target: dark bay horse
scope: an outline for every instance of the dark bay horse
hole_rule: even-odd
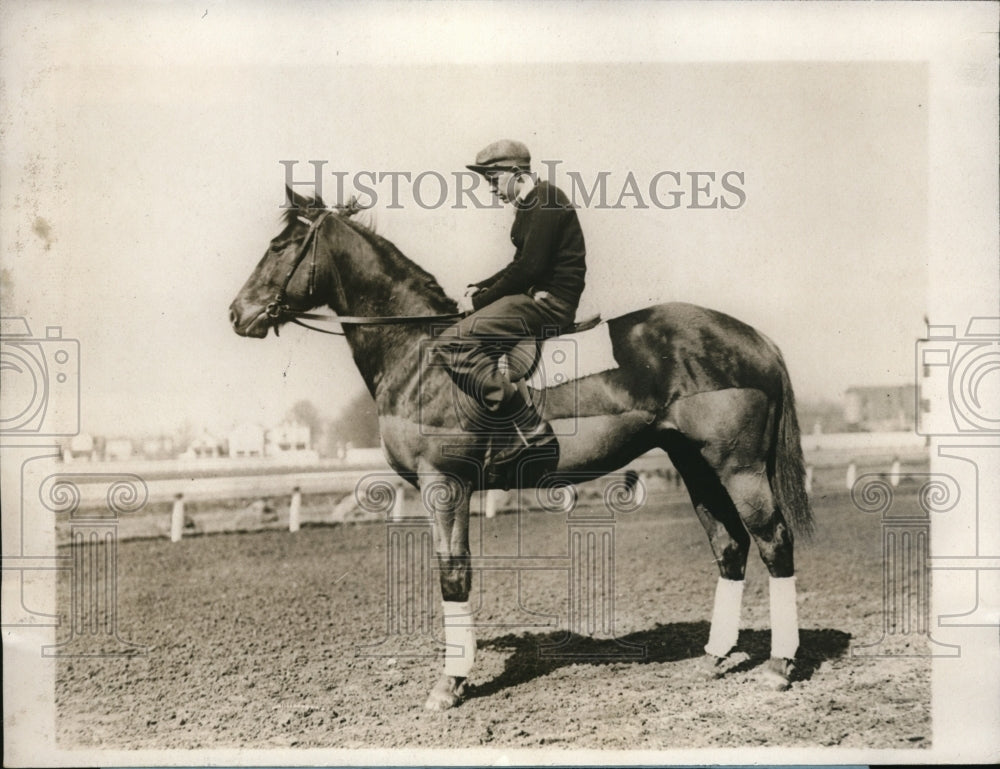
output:
[[[575,482],[613,472],[654,447],[665,450],[687,486],[696,514],[706,530],[719,570],[705,665],[712,677],[731,667],[738,634],[746,561],[753,540],[770,574],[771,655],[762,675],[776,689],[788,688],[799,641],[791,525],[805,533],[812,528],[812,514],[804,483],[805,472],[791,382],[778,347],[751,327],[724,314],[688,304],[671,303],[639,310],[607,321],[617,368],[546,390],[539,403],[556,430],[569,419],[575,427],[561,435],[557,473]],[[433,521],[448,648],[444,672],[428,696],[427,708],[444,709],[460,703],[476,650],[469,598],[472,577],[469,537],[470,494],[483,487],[483,435],[464,431],[455,406],[456,390],[445,370],[428,366],[422,352],[445,324],[440,319],[389,325],[346,323],[343,330],[359,371],[376,403],[384,452],[393,469],[420,489]],[[326,306],[340,316],[440,316],[458,311],[433,277],[368,228],[350,218],[351,210],[332,213],[320,200],[303,198],[289,191],[283,231],[275,238],[230,307],[230,321],[238,335],[262,338],[299,313]]]

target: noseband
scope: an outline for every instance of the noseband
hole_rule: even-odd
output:
[[[332,212],[325,209],[314,221],[304,217],[297,217],[304,223],[309,223],[309,228],[274,299],[266,305],[265,312],[269,318],[275,320],[285,317],[294,323],[311,330],[326,334],[343,335],[343,333],[319,328],[302,322],[302,318],[335,322],[345,325],[391,325],[450,320],[461,317],[466,313],[455,313],[436,315],[404,316],[382,316],[366,317],[319,314],[294,310],[287,303],[287,289],[296,271],[303,261],[311,247],[311,255],[307,289],[307,296],[312,297],[315,288],[316,256],[317,244],[319,239],[317,233],[321,225]],[[331,260],[331,268],[336,278],[336,287],[342,301],[346,304],[342,283],[336,269]]]

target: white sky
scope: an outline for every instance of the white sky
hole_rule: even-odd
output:
[[[222,430],[240,421],[272,421],[305,396],[331,417],[362,386],[344,341],[291,328],[263,342],[238,338],[228,326],[227,306],[277,230],[285,161],[327,160],[330,171],[452,171],[462,169],[483,145],[501,136],[525,140],[537,160],[552,159],[590,179],[607,170],[613,198],[631,171],[643,185],[658,171],[742,171],[747,204],[736,210],[581,210],[590,266],[583,308],[610,316],[652,303],[680,299],[724,310],[759,328],[783,348],[799,399],[838,399],[849,385],[912,383],[914,347],[928,313],[930,69],[907,49],[893,62],[869,45],[867,28],[832,24],[819,7],[799,37],[790,41],[761,12],[722,26],[708,7],[638,5],[627,30],[605,5],[583,6],[599,20],[591,31],[568,40],[554,7],[440,6],[432,21],[425,7],[232,4],[32,4],[5,10],[2,263],[13,290],[2,314],[25,315],[36,333],[53,324],[81,342],[82,428],[108,434],[173,428],[183,423]],[[509,259],[509,211],[421,209],[404,198],[404,209],[375,211],[377,229],[456,294]],[[39,218],[50,227],[47,240],[37,233]]]

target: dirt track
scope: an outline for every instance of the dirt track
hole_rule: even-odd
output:
[[[540,648],[566,639],[558,626],[544,626],[546,613],[566,627],[567,574],[552,569],[522,573],[518,605],[518,576],[506,570],[477,574],[473,594],[482,586],[478,656],[469,698],[461,707],[443,714],[426,712],[422,704],[441,667],[435,638],[441,635],[437,591],[432,633],[386,638],[386,531],[381,523],[189,538],[174,546],[162,539],[119,543],[119,636],[148,648],[143,654],[58,660],[56,694],[59,743],[64,747],[144,748],[327,747],[444,747],[661,748],[762,746],[927,747],[930,743],[930,667],[928,657],[852,658],[850,646],[878,640],[882,623],[881,531],[878,517],[855,510],[845,493],[815,501],[819,529],[813,541],[796,546],[801,636],[799,679],[787,693],[767,691],[756,679],[769,647],[766,571],[751,552],[740,645],[751,659],[723,680],[705,680],[699,668],[717,572],[704,533],[687,505],[653,497],[636,513],[620,515],[615,530],[616,636],[645,650],[644,659],[614,661],[607,658],[625,647],[610,640],[573,636],[557,656]],[[522,515],[524,554],[566,553],[566,517],[538,512]],[[484,552],[513,553],[518,515],[482,520]],[[69,606],[69,580],[60,585],[60,603]],[[914,636],[911,651],[922,649],[922,637]],[[901,494],[897,504],[916,504]]]

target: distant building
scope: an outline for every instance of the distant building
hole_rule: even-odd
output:
[[[876,432],[911,431],[915,429],[916,409],[916,385],[904,385],[891,387],[880,386],[858,387],[849,388],[846,392],[844,414],[849,430],[855,431]]]
[[[311,438],[310,429],[307,425],[291,422],[285,422],[267,431],[265,452],[267,456],[276,456],[293,452],[304,452],[309,450]]]
[[[205,431],[190,444],[183,458],[195,458],[199,459],[220,457],[225,455],[225,443],[209,433]]]
[[[79,433],[71,438],[67,445],[64,446],[63,453],[63,459],[68,462],[81,460],[88,461],[97,460],[98,445],[93,436],[88,433]]]
[[[104,455],[105,461],[121,461],[131,459],[133,455],[134,449],[132,441],[126,438],[115,438],[106,440]]]
[[[159,436],[152,438],[144,438],[141,444],[141,452],[144,458],[149,459],[168,459],[173,457],[175,453],[174,439],[169,436]]]
[[[265,452],[265,431],[260,425],[251,423],[244,423],[233,429],[228,436],[229,452],[229,457],[263,457]]]
[[[844,417],[844,403],[840,401],[814,400],[804,398],[797,401],[796,407],[799,424],[803,434],[821,434],[847,432],[848,427]]]

